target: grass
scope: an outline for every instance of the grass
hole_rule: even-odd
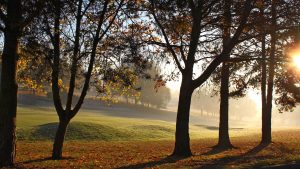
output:
[[[217,143],[217,129],[211,126],[191,125],[190,129],[191,137],[191,145],[194,156],[187,158],[174,158],[168,157],[172,151],[174,143],[174,132],[175,124],[170,122],[137,118],[115,117],[110,116],[99,111],[89,110],[82,110],[72,121],[68,129],[63,154],[65,158],[62,160],[52,160],[49,158],[51,154],[52,142],[57,125],[57,116],[54,109],[45,107],[25,107],[23,106],[18,108],[18,125],[17,168],[108,168],[219,168],[258,168],[262,166],[269,165],[293,163],[300,163],[300,129],[280,130],[276,130],[273,135],[274,143],[266,147],[257,147],[260,140],[259,130],[249,129],[234,128],[230,130],[232,143],[239,148],[221,152],[215,152],[211,147]]]
[[[131,118],[110,116],[98,110],[82,110],[71,122],[67,130],[66,140],[87,140],[122,141],[139,140],[143,141],[148,140],[174,140],[175,123],[157,120],[152,120],[140,118]],[[19,140],[52,140],[55,134],[58,122],[58,116],[53,108],[45,107],[30,107],[22,106],[18,108],[17,135]],[[191,139],[212,138],[216,138],[218,135],[218,131],[214,127],[195,125],[191,125],[190,128]],[[252,129],[237,129],[239,130],[232,129],[230,132],[231,136],[236,137],[256,132]]]

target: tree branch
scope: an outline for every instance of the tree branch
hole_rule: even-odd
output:
[[[177,56],[170,43],[167,35],[162,25],[156,15],[154,9],[154,5],[153,3],[155,2],[151,1],[152,9],[151,8],[151,13],[154,19],[161,31],[166,42],[168,50],[170,51],[173,57],[178,68],[182,73],[184,70],[181,65],[179,60],[178,60]]]
[[[234,35],[225,46],[222,51],[221,54],[217,55],[215,59],[211,62],[201,75],[196,79],[192,81],[192,86],[194,89],[198,87],[204,83],[210,76],[213,72],[226,58],[225,56],[228,56],[231,52],[234,47],[238,42],[239,37],[243,31],[246,24],[248,20],[248,18],[252,9],[252,2],[255,2],[255,0],[247,0],[244,4],[244,8],[241,22]]]

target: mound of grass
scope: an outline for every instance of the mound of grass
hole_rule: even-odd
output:
[[[172,138],[175,132],[175,130],[176,129],[165,126],[157,125],[136,125],[129,127],[133,130],[136,137],[141,139],[145,138],[152,139],[161,139]]]
[[[101,124],[85,122],[71,122],[67,130],[66,136],[65,140],[91,140],[114,141],[139,140],[164,139],[168,139],[174,135],[175,129],[165,126],[157,125],[136,125],[130,126],[126,128],[124,127],[120,128]],[[50,123],[39,125],[29,129],[21,129],[17,130],[17,135],[19,140],[53,140],[58,126],[57,122]]]
[[[173,133],[175,132],[174,128],[169,128],[164,126],[156,125],[135,125],[137,126],[132,126],[133,129],[138,130],[144,130],[153,131],[157,131],[169,133]]]
[[[119,129],[109,126],[104,125],[85,122],[71,122],[69,126],[68,127],[66,135],[66,140],[83,140],[81,139],[88,140],[121,140],[130,138],[131,134],[127,131],[123,131]],[[49,123],[41,125],[31,128],[33,129],[27,130],[18,130],[18,138],[22,140],[28,140],[26,139],[35,140],[53,140],[58,126],[58,123]]]

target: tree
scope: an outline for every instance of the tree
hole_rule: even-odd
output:
[[[276,42],[277,38],[276,37],[276,16],[277,18],[276,9],[276,5],[275,0],[272,0],[271,9],[272,20],[271,23],[271,34],[270,32],[271,38],[271,45],[269,61],[268,69],[269,67],[267,86],[267,94],[266,101],[265,110],[263,110],[262,120],[262,138],[261,143],[263,144],[267,144],[271,143],[272,138],[271,135],[271,121],[272,111],[273,91],[274,82],[275,68],[275,62]]]
[[[253,6],[253,1],[248,0],[244,2],[243,8],[243,12],[240,17],[239,22],[236,27],[236,30],[226,43],[225,47],[212,55],[211,54],[212,61],[198,77],[194,77],[194,64],[206,58],[197,58],[202,51],[197,47],[206,47],[212,45],[214,46],[217,38],[211,36],[209,37],[205,36],[217,29],[213,26],[220,21],[220,18],[214,16],[218,16],[219,7],[220,3],[213,1],[189,1],[180,3],[172,2],[150,1],[149,12],[154,20],[161,35],[163,41],[153,42],[155,44],[165,47],[175,61],[177,67],[181,73],[182,78],[180,90],[177,114],[175,140],[175,147],[172,155],[181,156],[191,156],[189,133],[189,118],[191,98],[193,91],[204,83],[209,78],[212,73],[222,62],[227,60],[226,56],[228,56],[237,43],[241,42],[239,38],[243,31]],[[168,26],[169,23],[173,23],[176,25]],[[207,54],[209,52],[202,52]],[[214,43],[208,43],[213,41]]]
[[[7,1],[0,1],[0,21],[1,19],[0,28],[4,35],[4,46],[2,56],[1,92],[0,101],[0,114],[1,124],[0,133],[1,137],[0,142],[0,166],[10,166],[14,164],[16,153],[16,126],[17,104],[17,94],[18,86],[16,78],[19,42],[21,36],[24,28],[37,16],[40,11],[42,7],[42,3],[39,1],[31,1],[23,2],[23,4],[21,0],[11,0]],[[31,12],[26,8],[30,5],[32,7]]]
[[[264,26],[262,26],[261,33],[262,31],[261,46],[261,55],[262,59],[261,64],[261,93],[262,117],[262,143],[266,141],[267,140],[263,141],[267,137],[263,136],[265,133],[265,122],[264,122],[267,116],[266,113],[267,113],[266,110],[266,89],[267,71],[267,67],[265,59],[266,59],[266,34],[265,32],[266,30]],[[260,11],[260,19],[261,23],[263,23],[265,22],[264,5],[265,5],[262,0],[261,2]]]
[[[228,116],[229,110],[229,86],[230,66],[230,62],[222,62],[221,79],[220,100],[220,110],[219,131],[219,136],[218,143],[216,146],[217,148],[224,149],[232,148],[233,147],[230,141],[229,134]],[[232,15],[231,9],[232,1],[230,0],[224,0],[223,4],[224,6],[224,12],[223,16],[224,20],[222,31],[223,31],[223,48],[226,47],[226,44],[229,39],[230,41],[230,34]],[[230,54],[228,54],[228,55],[223,57],[225,57],[228,61],[230,58]]]
[[[123,5],[124,0],[119,1],[111,1],[107,0],[103,2],[87,1],[79,0],[74,3],[70,1],[53,0],[50,5],[50,14],[53,18],[48,18],[48,13],[44,16],[46,32],[53,46],[53,52],[50,53],[50,61],[52,68],[52,90],[54,103],[59,119],[59,123],[53,146],[52,157],[54,159],[58,159],[62,158],[62,151],[65,134],[70,121],[79,111],[87,93],[91,77],[96,56],[98,56],[99,44],[105,37],[115,21],[120,9]],[[70,64],[70,78],[68,88],[67,99],[65,108],[64,110],[60,96],[60,76],[61,58],[68,60]],[[72,106],[75,88],[76,86],[76,79],[79,75],[84,77],[84,83],[78,100],[76,104]],[[86,72],[80,72],[78,71],[81,66],[85,68]],[[70,34],[70,29],[74,30],[74,34]],[[73,13],[76,15],[68,15]]]

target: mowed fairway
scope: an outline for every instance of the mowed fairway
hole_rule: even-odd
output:
[[[45,107],[23,107],[18,107],[18,126],[17,167],[20,168],[202,168],[241,168],[258,167],[263,165],[291,163],[297,163],[300,159],[300,130],[296,129],[283,130],[274,132],[274,143],[266,147],[256,147],[260,141],[259,129],[232,129],[230,132],[233,144],[238,148],[223,152],[214,152],[210,147],[217,143],[217,129],[198,125],[191,125],[190,129],[192,144],[193,157],[183,159],[169,158],[173,147],[174,141],[175,124],[170,122],[137,118],[115,117],[107,115],[95,110],[82,110],[71,123],[68,129],[64,150],[64,155],[65,159],[56,161],[49,159],[51,155],[52,142],[57,124],[58,119],[54,109]]]

